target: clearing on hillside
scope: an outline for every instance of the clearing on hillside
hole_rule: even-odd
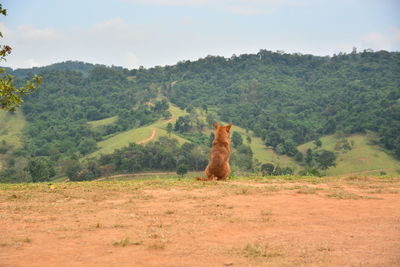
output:
[[[400,178],[349,177],[303,178],[297,177],[256,179],[237,179],[226,182],[205,183],[186,179],[152,179],[71,183],[0,184],[0,223],[1,227],[0,244],[0,266],[400,266],[400,260]]]

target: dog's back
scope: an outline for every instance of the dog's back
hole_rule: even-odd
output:
[[[210,161],[205,171],[206,177],[208,177],[204,179],[200,178],[196,178],[199,180],[226,180],[230,173],[229,156],[230,158],[230,142],[229,137],[230,131],[232,124],[225,126],[219,126],[216,122],[214,123],[215,137],[212,146],[210,158]]]

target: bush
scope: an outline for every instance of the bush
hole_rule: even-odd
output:
[[[272,174],[274,170],[275,167],[274,166],[272,163],[266,163],[261,165],[261,171],[263,176],[267,176]]]
[[[179,165],[177,168],[176,173],[182,177],[188,172],[188,169],[186,165]]]

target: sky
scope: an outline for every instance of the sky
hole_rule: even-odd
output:
[[[1,1],[8,14],[0,17],[0,29],[4,37],[0,41],[1,45],[10,45],[13,51],[0,65],[15,68],[25,68],[48,65],[69,60],[75,60],[98,64],[122,66],[130,69],[142,66],[147,67],[171,65],[183,60],[195,60],[211,55],[229,57],[246,53],[257,53],[260,49],[326,56],[341,52],[350,53],[355,46],[359,52],[365,49],[396,51],[400,51],[400,0],[223,0],[47,0],[7,0]]]

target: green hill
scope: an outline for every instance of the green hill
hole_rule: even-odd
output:
[[[353,173],[371,175],[379,175],[383,173],[390,175],[400,175],[400,162],[392,157],[380,147],[373,143],[376,139],[376,135],[372,133],[367,134],[354,134],[344,137],[339,137],[335,135],[331,135],[320,138],[322,144],[321,148],[326,150],[335,151],[337,155],[336,166],[334,167],[330,167],[326,172],[327,175],[337,175]],[[299,150],[304,153],[309,148],[315,148],[315,144],[313,142],[309,142],[298,147]],[[351,146],[351,150],[346,150],[340,149],[343,140],[347,140],[348,144]]]
[[[231,121],[247,145],[247,135],[252,139],[250,145],[255,159],[262,163],[270,162],[281,167],[291,167],[297,172],[306,167],[299,150],[304,152],[308,142],[323,138],[323,148],[338,153],[337,167],[327,169],[328,174],[374,171],[395,174],[398,161],[388,155],[400,158],[400,75],[400,53],[383,51],[374,52],[366,51],[329,57],[283,53],[261,50],[255,54],[245,54],[229,58],[210,56],[194,61],[182,61],[172,66],[132,69],[88,64],[81,62],[66,62],[45,67],[10,71],[15,75],[17,84],[23,83],[26,75],[38,74],[44,78],[39,89],[25,97],[21,111],[15,115],[0,115],[0,141],[13,146],[14,153],[1,154],[2,162],[19,163],[0,174],[9,180],[20,174],[19,182],[29,178],[24,167],[31,161],[42,168],[47,180],[54,175],[63,176],[73,172],[85,180],[85,171],[90,170],[94,176],[104,173],[127,172],[132,171],[128,166],[135,166],[135,170],[175,170],[178,164],[186,164],[196,170],[206,162],[209,136],[204,122],[209,113],[213,113],[219,121]],[[328,145],[330,136],[341,131],[353,145],[351,150],[343,153]],[[232,160],[235,164],[242,163],[241,169],[254,170],[248,148],[242,147],[233,152],[242,153]],[[160,137],[167,136],[166,126],[171,115],[171,123],[178,122],[177,131],[171,135],[178,140],[177,144]],[[102,162],[80,160],[111,153]],[[199,122],[192,110],[202,110],[203,122]],[[376,137],[355,138],[367,132],[374,132]],[[153,140],[157,142],[144,147],[129,143],[145,143]],[[147,165],[142,160],[152,157],[151,164]],[[112,152],[120,148],[119,155]],[[190,140],[191,144],[182,145]]]

